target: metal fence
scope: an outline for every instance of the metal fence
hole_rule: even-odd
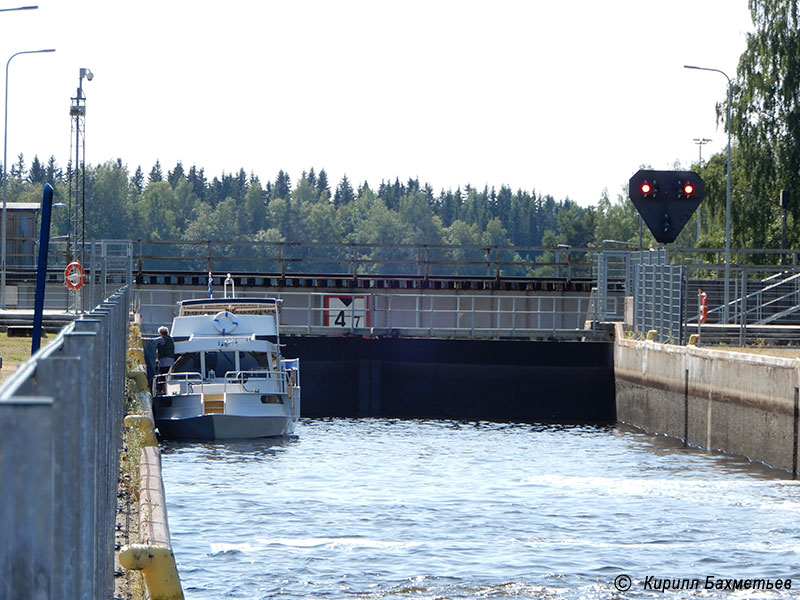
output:
[[[531,277],[590,278],[594,264],[592,249],[565,246],[551,247],[413,244],[365,244],[288,242],[137,240],[133,244],[136,269],[141,271],[260,273],[282,277],[294,275],[322,274],[352,277],[382,275],[418,277],[464,276],[497,278],[502,277]]]
[[[0,598],[109,598],[113,595],[115,515],[122,420],[124,413],[124,390],[130,299],[129,287],[124,287],[68,327],[16,371],[0,390],[0,533],[0,567],[4,574],[0,581]]]
[[[424,277],[447,276],[593,278],[599,253],[637,253],[632,249],[621,250],[619,241],[605,240],[603,247],[458,245],[432,244],[372,244],[288,242],[158,240],[107,240],[86,242],[80,252],[63,241],[51,240],[49,252],[49,265],[55,270],[64,268],[77,253],[90,262],[104,250],[109,257],[116,253],[109,246],[123,247],[133,262],[135,272],[258,273],[273,275],[329,274],[338,276],[385,275]],[[757,270],[765,275],[787,271],[796,271],[800,262],[800,249],[731,249],[731,269]],[[724,249],[661,247],[654,251],[640,250],[640,254],[665,253],[670,263],[700,268],[717,279],[721,279],[724,268]],[[32,237],[9,238],[27,250],[10,252],[8,277],[24,276],[36,270],[37,240]],[[620,272],[610,277],[625,277]]]
[[[658,340],[679,344],[683,343],[684,315],[683,310],[686,285],[685,267],[665,264],[637,264],[634,268],[634,328],[641,335],[653,329],[658,332]]]
[[[393,333],[419,337],[490,338],[575,337],[585,333],[584,326],[593,311],[592,299],[588,295],[570,294],[537,295],[437,293],[364,293],[270,292],[268,296],[282,299],[281,332],[289,334],[333,335],[346,333],[364,335],[389,335]],[[135,300],[136,310],[140,314],[143,332],[154,332],[158,326],[171,323],[180,300],[207,297],[207,292],[199,290],[149,289],[137,290]],[[609,297],[608,309],[615,314],[621,312],[621,298]],[[256,292],[237,294],[242,297],[264,296]]]
[[[45,299],[45,309],[49,311],[62,311],[66,313],[79,313],[89,310],[100,303],[114,291],[133,282],[133,243],[129,240],[99,240],[85,243],[84,248],[86,279],[85,285],[78,291],[69,290],[64,284],[64,270],[68,261],[69,251],[63,242],[55,242],[51,244],[48,260],[47,279]],[[7,276],[6,298],[7,308],[17,310],[31,310],[34,305],[36,278],[36,267],[25,262],[9,269]]]

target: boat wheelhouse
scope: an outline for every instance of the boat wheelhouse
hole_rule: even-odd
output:
[[[153,385],[154,413],[157,428],[165,439],[235,439],[282,436],[292,434],[300,413],[299,360],[282,358],[279,337],[279,317],[280,301],[272,298],[208,298],[181,302],[171,330],[175,348],[175,362],[167,373],[156,375]]]

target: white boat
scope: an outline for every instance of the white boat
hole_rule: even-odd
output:
[[[162,437],[169,439],[202,439],[209,440],[272,437],[292,434],[300,414],[299,359],[285,359],[281,356],[279,334],[279,300],[268,298],[208,298],[181,302],[170,332],[175,345],[175,363],[166,374],[155,376],[153,384],[153,406],[156,425]]]

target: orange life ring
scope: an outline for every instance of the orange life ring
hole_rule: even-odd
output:
[[[85,271],[82,265],[78,261],[74,261],[67,265],[64,274],[64,282],[66,287],[72,290],[78,290],[82,288],[85,283]]]

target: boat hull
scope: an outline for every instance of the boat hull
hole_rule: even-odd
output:
[[[297,419],[293,417],[281,416],[243,416],[220,414],[209,414],[192,417],[173,419],[156,419],[156,425],[162,438],[173,440],[220,440],[277,437],[293,434]]]

